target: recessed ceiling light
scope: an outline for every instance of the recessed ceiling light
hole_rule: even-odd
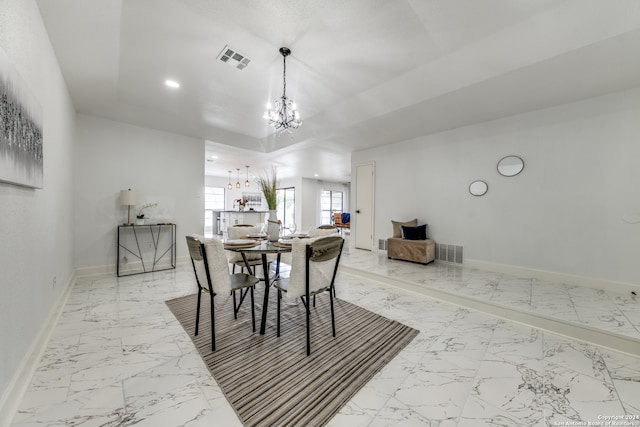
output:
[[[180,86],[181,85],[177,82],[173,80],[166,80],[165,83],[168,86],[172,88],[179,88]]]
[[[319,177],[319,174],[314,174],[314,177]]]

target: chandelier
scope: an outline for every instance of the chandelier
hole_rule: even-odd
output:
[[[290,131],[299,127],[302,123],[294,101],[286,97],[286,57],[291,54],[291,50],[286,47],[281,47],[279,51],[283,57],[283,94],[279,99],[275,100],[275,108],[272,109],[272,105],[267,102],[267,110],[264,115],[264,117],[273,128],[280,133],[286,130]]]

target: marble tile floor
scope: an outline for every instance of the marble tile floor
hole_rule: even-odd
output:
[[[460,295],[494,304],[586,326],[640,341],[640,296],[624,294],[561,283],[557,283],[490,272],[449,263],[437,262],[424,266],[419,264],[387,259],[386,252],[375,252],[353,249],[345,251],[342,262],[352,268],[385,277],[395,278],[414,283],[421,286]]]
[[[581,422],[597,422],[605,417],[628,416],[631,426],[640,424],[640,358],[575,341],[438,301],[383,283],[341,272],[338,277],[337,296],[418,329],[421,333],[360,391],[345,406],[330,422],[330,426],[523,426],[576,425]],[[17,427],[36,426],[241,426],[235,414],[201,360],[191,341],[163,302],[195,291],[194,276],[186,264],[175,270],[128,277],[99,276],[80,278],[75,285],[12,425]],[[439,274],[429,280],[451,285],[452,276],[459,275],[461,280],[482,277],[481,273],[456,272],[436,266]],[[230,309],[230,302],[218,297],[219,309]],[[345,255],[345,263],[359,262],[353,252]],[[275,333],[273,315],[266,333]],[[398,275],[404,269],[394,266]]]

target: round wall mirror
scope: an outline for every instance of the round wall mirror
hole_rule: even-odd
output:
[[[477,180],[477,181],[472,182],[469,187],[469,191],[472,195],[477,196],[482,196],[487,193],[488,189],[488,186],[486,182],[481,180]]]
[[[522,171],[524,167],[524,163],[523,159],[519,157],[514,155],[510,155],[502,158],[497,165],[497,169],[499,173],[503,176],[510,177],[517,175]]]

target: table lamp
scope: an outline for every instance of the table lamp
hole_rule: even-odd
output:
[[[134,224],[130,222],[130,210],[131,206],[135,206],[137,203],[137,195],[135,191],[130,189],[125,190],[120,190],[120,206],[127,206],[128,210],[127,222],[123,225],[127,226],[131,226]]]

